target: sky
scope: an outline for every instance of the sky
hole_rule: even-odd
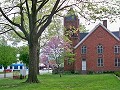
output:
[[[107,26],[108,30],[113,31],[119,31],[120,25],[120,20],[116,20],[116,22],[111,23],[111,21],[110,23],[108,19],[107,22]],[[87,30],[91,31],[96,25],[100,23],[103,24],[103,22],[102,21],[98,21],[94,23],[90,23],[89,25],[86,23],[83,24],[85,25]]]

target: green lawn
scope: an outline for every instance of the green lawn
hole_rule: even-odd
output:
[[[59,75],[42,75],[38,76],[38,77],[40,81],[40,83],[36,84],[31,84],[21,83],[25,81],[26,80],[20,80],[6,79],[8,78],[4,79],[0,79],[0,90],[120,90],[120,80],[117,79],[114,75],[110,74],[102,74],[100,75],[63,75],[60,79]]]

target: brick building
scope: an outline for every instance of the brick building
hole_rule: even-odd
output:
[[[96,72],[113,71],[119,71],[120,69],[120,35],[119,31],[114,32],[110,32],[107,28],[107,20],[103,20],[103,24],[100,23],[94,27],[94,28],[91,32],[87,33],[80,33],[80,30],[76,33],[71,33],[71,37],[68,38],[72,41],[72,45],[74,49],[73,51],[75,54],[75,61],[73,63],[69,63],[69,60],[65,60],[64,63],[64,70],[67,71],[83,72],[87,72],[91,71]],[[76,14],[74,13],[67,15],[64,18],[64,27],[71,32],[71,31],[73,32],[73,30],[76,29],[76,31],[79,27],[79,20]],[[74,29],[73,28],[70,27],[74,27]]]

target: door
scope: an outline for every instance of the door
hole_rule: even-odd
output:
[[[82,70],[86,70],[86,59],[82,59]]]

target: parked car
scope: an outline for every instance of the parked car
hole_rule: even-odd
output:
[[[8,72],[12,72],[12,70],[10,69],[6,69],[2,71],[6,72],[4,71]]]

